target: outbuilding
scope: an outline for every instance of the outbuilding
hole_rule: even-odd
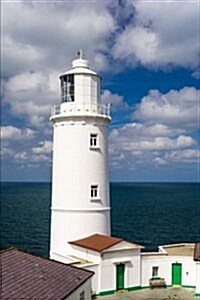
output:
[[[149,280],[154,279],[159,279],[163,278],[167,286],[171,286],[175,285],[180,286],[191,288],[195,288],[195,280],[196,282],[195,273],[195,263],[193,260],[194,248],[194,244],[181,243],[183,244],[175,244],[160,246],[158,252],[150,253],[151,252],[142,253],[141,257],[142,265],[142,278],[141,287],[149,287]]]
[[[2,268],[2,279],[1,283],[2,293],[2,300],[13,299],[27,299],[36,300],[40,299],[59,300],[70,300],[74,299],[81,300],[91,299],[91,279],[93,275],[93,271],[86,270],[54,261],[31,254],[29,254],[14,248],[13,248],[0,252],[0,257]]]
[[[140,252],[143,246],[118,238],[113,237],[100,234],[95,234],[82,239],[70,242],[73,249],[73,253],[78,257],[81,257],[80,263],[75,265],[80,266],[81,263],[84,269],[94,270],[95,274],[92,281],[93,290],[98,294],[103,295],[109,294],[122,289],[132,290],[140,288],[141,268],[141,259]]]

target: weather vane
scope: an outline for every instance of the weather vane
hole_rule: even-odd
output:
[[[83,59],[83,50],[81,48],[77,53],[77,54],[79,58],[79,59]]]

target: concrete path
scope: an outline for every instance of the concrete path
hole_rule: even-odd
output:
[[[123,291],[119,291],[112,295],[108,296],[101,297],[97,297],[97,299],[108,300],[192,300],[197,299],[195,300],[200,300],[200,297],[197,297],[193,294],[195,294],[195,290],[193,289],[186,289],[179,287],[171,287],[173,288],[168,288],[164,289],[164,288],[149,289],[149,288],[136,291],[132,292]]]

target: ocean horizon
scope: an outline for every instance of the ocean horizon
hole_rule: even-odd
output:
[[[158,246],[167,244],[178,243],[195,243],[200,241],[200,187],[198,182],[111,182],[110,187],[111,215],[111,228],[112,236],[118,237],[143,245],[146,251],[156,251]],[[49,252],[50,220],[51,192],[51,182],[35,182],[31,181],[21,182],[12,181],[1,183],[1,249],[9,248],[13,246],[23,250],[43,256],[48,258]]]

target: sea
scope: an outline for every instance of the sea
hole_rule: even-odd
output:
[[[111,228],[112,236],[122,238],[129,241],[137,243],[145,247],[144,251],[157,251],[158,245],[165,245],[175,243],[193,243],[200,242],[200,187],[198,183],[118,183],[110,183],[111,217]],[[49,256],[50,226],[51,183],[21,183],[8,183],[4,182],[1,186],[1,227],[0,231],[1,237],[1,249],[5,249],[11,247],[16,247],[25,251],[45,257]]]

